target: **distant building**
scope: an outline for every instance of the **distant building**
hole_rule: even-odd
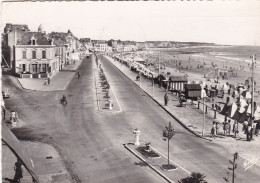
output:
[[[9,33],[15,30],[21,30],[25,32],[26,32],[30,31],[28,27],[28,25],[24,24],[15,24],[7,23],[4,29],[4,33],[8,34]]]
[[[92,49],[93,49],[93,45],[91,39],[89,38],[82,38],[78,41],[80,41],[82,48],[88,51]]]
[[[15,60],[15,56],[14,47],[17,43],[22,37],[24,33],[30,31],[28,27],[28,25],[23,25],[13,24],[7,23],[4,29],[4,33],[2,35],[2,58],[6,61],[10,68],[10,69],[14,69]]]
[[[137,42],[136,44],[137,50],[146,50],[147,46],[147,43],[145,42]]]
[[[25,32],[22,37],[15,46],[15,73],[20,75],[21,78],[44,78],[51,77],[56,74],[59,70],[59,57],[56,53],[55,49],[57,49],[53,43],[53,41],[48,39],[45,33],[40,28],[38,32]]]
[[[71,54],[76,52],[79,50],[80,46],[80,41],[72,34],[70,30],[69,29],[67,33],[61,32],[52,32],[49,34],[48,35],[49,39],[52,39],[54,45],[60,47],[64,47],[59,49],[62,49],[62,54],[66,54],[63,57],[61,68],[65,65],[71,64],[70,63],[72,59],[71,56]]]
[[[106,52],[107,51],[108,43],[107,45],[106,41],[102,40],[92,40],[93,46],[94,51],[99,52]]]

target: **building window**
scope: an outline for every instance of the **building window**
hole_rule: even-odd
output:
[[[46,50],[43,50],[42,53],[42,58],[45,59],[46,59]]]
[[[36,51],[34,51],[36,50],[32,51],[32,59],[36,59]]]
[[[43,73],[46,73],[46,64],[42,64],[42,68],[41,68]]]
[[[22,58],[25,59],[26,59],[26,51],[22,51]]]

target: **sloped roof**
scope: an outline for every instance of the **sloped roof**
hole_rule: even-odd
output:
[[[187,81],[187,78],[183,76],[170,76],[169,80],[172,81],[180,81],[178,82],[183,81],[185,81],[183,82]]]
[[[38,45],[51,45],[51,43],[47,38],[44,33],[38,32],[27,32],[22,36],[21,40],[18,41],[17,45],[31,45],[31,38],[34,37],[38,40],[36,42],[37,44]]]
[[[189,90],[201,90],[201,88],[200,84],[186,84],[185,87],[186,88]]]

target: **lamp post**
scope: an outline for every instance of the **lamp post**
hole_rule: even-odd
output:
[[[252,70],[251,68],[252,72],[252,77],[251,78],[252,86],[252,90],[251,105],[251,118],[252,120],[254,116],[253,112],[254,114],[254,86],[255,88],[254,84],[255,86],[254,79],[254,70],[256,57],[255,56],[257,55],[253,55],[249,58],[252,58],[252,66],[251,64]]]
[[[205,103],[206,91],[205,93],[203,89],[202,95],[203,103],[203,124],[202,135],[204,138],[205,132]]]

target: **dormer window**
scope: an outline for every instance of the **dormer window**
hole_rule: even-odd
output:
[[[34,34],[31,38],[31,45],[36,45],[36,40],[37,40],[34,36]]]

